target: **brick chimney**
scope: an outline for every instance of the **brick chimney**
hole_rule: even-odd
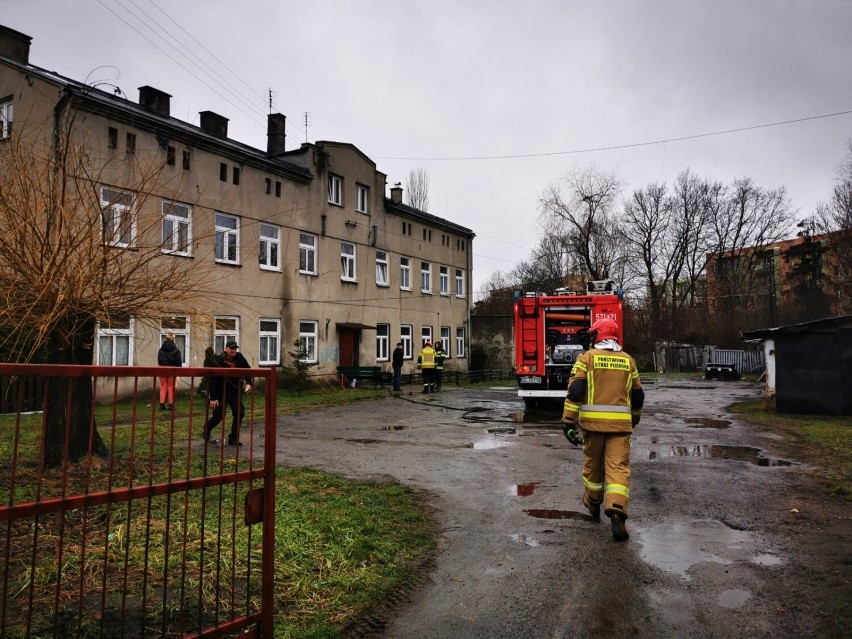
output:
[[[285,151],[285,145],[286,133],[285,129],[286,121],[286,116],[280,113],[268,114],[267,153],[270,155],[275,155]]]
[[[4,26],[0,25],[0,56],[11,60],[14,62],[24,65],[28,64],[29,51],[32,37]]]
[[[395,203],[402,203],[403,189],[401,183],[397,183],[390,189],[391,195],[391,200]]]
[[[211,111],[203,111],[199,113],[200,117],[200,126],[202,130],[215,136],[222,138],[227,138],[227,132],[229,119],[224,117]]]
[[[161,116],[166,117],[170,117],[170,101],[171,95],[147,85],[138,88],[139,92],[139,103],[144,109]]]

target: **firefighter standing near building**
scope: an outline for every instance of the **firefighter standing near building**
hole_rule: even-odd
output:
[[[423,394],[431,393],[435,388],[435,364],[436,366],[435,352],[429,340],[426,340],[417,360],[417,368],[422,371],[423,383]]]
[[[582,477],[584,486],[583,503],[594,517],[599,517],[602,503],[606,515],[610,518],[613,537],[618,542],[629,538],[625,523],[629,498],[630,462],[630,450],[633,427],[639,423],[644,396],[635,360],[618,345],[618,326],[613,319],[600,319],[591,326],[590,333],[592,348],[580,355],[572,370],[562,418],[567,430],[578,423],[583,431],[584,468]]]
[[[442,383],[444,362],[446,358],[446,354],[443,349],[442,342],[440,341],[434,345],[435,357],[435,380],[436,390],[440,391],[442,387]]]

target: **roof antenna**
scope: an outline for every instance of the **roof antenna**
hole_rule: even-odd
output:
[[[272,91],[271,86],[268,90],[269,113],[272,114],[273,106],[273,102]]]
[[[308,112],[305,112],[304,116],[305,118],[305,141],[307,144],[308,140]]]

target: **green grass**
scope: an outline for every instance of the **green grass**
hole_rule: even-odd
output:
[[[8,610],[3,636],[23,637],[31,597],[34,628],[48,627],[57,596],[64,620],[59,631],[76,635],[79,620],[82,636],[100,636],[100,598],[106,584],[106,635],[123,605],[126,619],[148,625],[158,637],[163,623],[173,626],[183,616],[188,630],[256,608],[260,599],[260,527],[243,525],[243,505],[248,486],[240,484],[133,501],[132,508],[126,503],[57,513],[15,522],[9,529]],[[397,483],[355,482],[307,468],[280,468],[276,470],[275,637],[335,637],[378,612],[376,602],[389,601],[408,588],[436,548],[431,519],[418,496]],[[188,396],[178,399],[173,427],[170,415],[138,405],[136,440],[131,440],[132,406],[123,402],[116,407],[116,426],[112,428],[113,407],[98,407],[97,417],[103,439],[114,452],[111,459],[71,465],[64,480],[62,468],[38,474],[37,456],[41,415],[22,415],[17,443],[18,457],[14,503],[60,495],[108,488],[161,482],[249,467],[244,447],[237,459],[234,449],[189,445]],[[289,414],[386,396],[388,389],[325,389],[301,393],[279,392],[277,413]],[[12,453],[16,432],[14,416],[0,416],[0,503],[9,503]],[[201,415],[196,417],[192,439],[197,442]],[[5,552],[6,526],[0,534],[0,551]],[[78,602],[82,591],[85,603],[79,615]],[[33,553],[35,530],[39,540]],[[195,399],[194,410],[204,409]]]
[[[775,444],[783,453],[814,466],[818,477],[826,486],[830,496],[852,500],[852,418],[830,416],[781,414],[776,412],[762,399],[735,403],[728,409],[751,423],[784,436],[782,440]]]

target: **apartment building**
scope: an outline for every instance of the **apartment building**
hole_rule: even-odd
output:
[[[165,332],[174,332],[188,366],[202,366],[204,349],[211,346],[219,353],[228,339],[237,340],[245,357],[256,366],[291,365],[296,340],[303,344],[314,374],[333,374],[338,365],[378,365],[389,370],[393,346],[401,340],[408,360],[415,360],[423,339],[443,341],[449,370],[467,370],[473,230],[403,204],[401,187],[387,188],[386,175],[353,144],[320,140],[287,151],[283,114],[269,114],[267,149],[257,149],[228,138],[228,118],[210,111],[200,112],[198,126],[171,116],[170,94],[160,88],[142,86],[135,101],[119,87],[91,87],[29,64],[30,37],[0,25],[0,156],[12,137],[34,129],[54,136],[59,117],[68,118],[90,157],[102,160],[96,187],[101,195],[104,238],[130,251],[145,233],[155,233],[164,260],[184,259],[203,272],[205,284],[192,300],[157,319],[113,318],[98,324],[94,362],[109,365],[153,365]],[[159,172],[155,190],[144,198],[128,187],[134,172],[145,161]]]

